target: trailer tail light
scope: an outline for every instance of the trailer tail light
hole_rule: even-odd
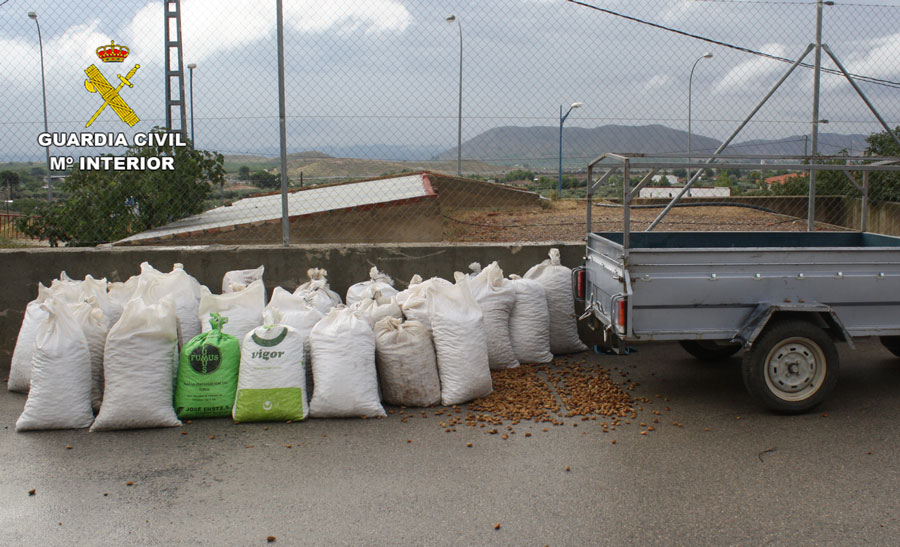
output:
[[[626,328],[626,317],[627,309],[626,300],[624,297],[618,300],[617,315],[617,324],[620,331],[624,333]]]
[[[586,272],[583,266],[573,269],[572,273],[573,279],[573,290],[574,296],[577,301],[584,301],[586,297]]]

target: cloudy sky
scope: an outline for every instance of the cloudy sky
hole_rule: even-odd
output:
[[[783,63],[618,17],[563,0],[284,0],[289,151],[335,149],[374,145],[384,158],[403,159],[418,150],[442,150],[455,146],[459,58],[459,25],[445,22],[446,15],[456,13],[463,32],[463,140],[497,126],[556,126],[561,104],[586,103],[565,124],[584,127],[657,124],[687,129],[688,79],[693,62],[708,50],[714,57],[698,62],[693,79],[693,130],[720,139],[728,135],[788,67]],[[8,0],[0,9],[0,160],[42,158],[35,139],[43,127],[39,55],[36,28],[27,11],[38,12],[44,46],[48,109],[51,131],[80,131],[103,100],[84,89],[84,69],[94,63],[111,82],[139,63],[132,87],[120,92],[142,121],[130,130],[108,108],[90,129],[97,131],[145,131],[164,122],[163,1]],[[198,146],[230,153],[274,153],[278,147],[277,77],[274,0],[182,0],[184,62],[198,64],[194,74],[194,122]],[[797,58],[815,35],[815,7],[813,2],[594,0],[586,3],[691,34],[787,58]],[[868,2],[825,7],[824,38],[851,72],[900,83],[900,2]],[[809,132],[813,71],[799,69],[738,139],[777,138]],[[823,75],[822,118],[829,119],[828,132],[867,134],[879,130],[872,117],[840,76]],[[900,124],[900,85],[861,84],[891,125]],[[121,65],[99,63],[93,50],[111,40],[129,46],[132,55]]]

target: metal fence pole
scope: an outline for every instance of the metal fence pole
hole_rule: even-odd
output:
[[[290,245],[290,231],[287,189],[288,185],[286,139],[285,81],[284,56],[283,15],[282,0],[276,0],[277,22],[278,77],[280,140],[281,184],[282,228],[282,243],[285,247]]]
[[[811,146],[811,153],[812,157],[817,156],[818,152],[817,148],[819,117],[819,101],[821,66],[823,0],[817,0],[816,31],[816,36],[814,60],[813,106],[812,121]],[[808,220],[807,231],[815,231],[815,195],[816,173],[816,169],[811,169],[809,179],[809,189]]]

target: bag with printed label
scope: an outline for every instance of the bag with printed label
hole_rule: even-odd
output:
[[[211,330],[196,336],[183,347],[180,357],[174,397],[174,405],[179,418],[223,417],[231,415],[235,398],[241,354],[240,345],[235,337],[221,331],[228,319],[213,312],[210,317]]]
[[[246,335],[242,345],[239,378],[232,416],[235,422],[288,421],[304,420],[308,414],[308,398],[303,348],[305,336],[291,327],[281,324],[267,324],[255,329]]]

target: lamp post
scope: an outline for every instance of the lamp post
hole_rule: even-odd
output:
[[[45,133],[49,133],[48,125],[47,110],[46,91],[42,42],[40,28],[36,12],[28,12],[28,17],[34,20],[37,27],[39,42],[41,66],[42,89],[43,103],[43,115],[44,119]],[[50,165],[50,161],[49,144],[45,149],[46,154],[47,172],[46,183],[47,181],[48,202],[52,202],[52,187]]]
[[[559,160],[558,179],[557,198],[561,197],[562,173],[562,159],[563,153],[562,149],[563,143],[563,124],[573,109],[580,108],[584,104],[580,102],[573,102],[564,115],[562,105],[560,105],[559,141]]]
[[[691,110],[692,106],[692,79],[694,70],[701,59],[708,59],[713,57],[712,52],[706,52],[693,63],[689,79],[689,90],[688,113],[688,155],[687,182],[691,181],[691,173],[690,166],[691,160],[690,156],[692,151],[692,129],[691,125],[692,121],[692,114]]]
[[[189,91],[190,111],[191,121],[190,119],[191,137],[191,143],[192,149],[194,146],[194,130],[193,107],[193,70],[198,67],[196,63],[191,63],[186,66],[189,70]]]
[[[461,23],[454,13],[445,18],[451,25],[454,21],[457,23],[459,31],[459,43],[460,47],[459,66],[458,123],[458,145],[457,149],[458,153],[457,162],[457,176],[461,178],[461,152],[462,108],[462,86],[463,64],[463,39],[461,27]]]

